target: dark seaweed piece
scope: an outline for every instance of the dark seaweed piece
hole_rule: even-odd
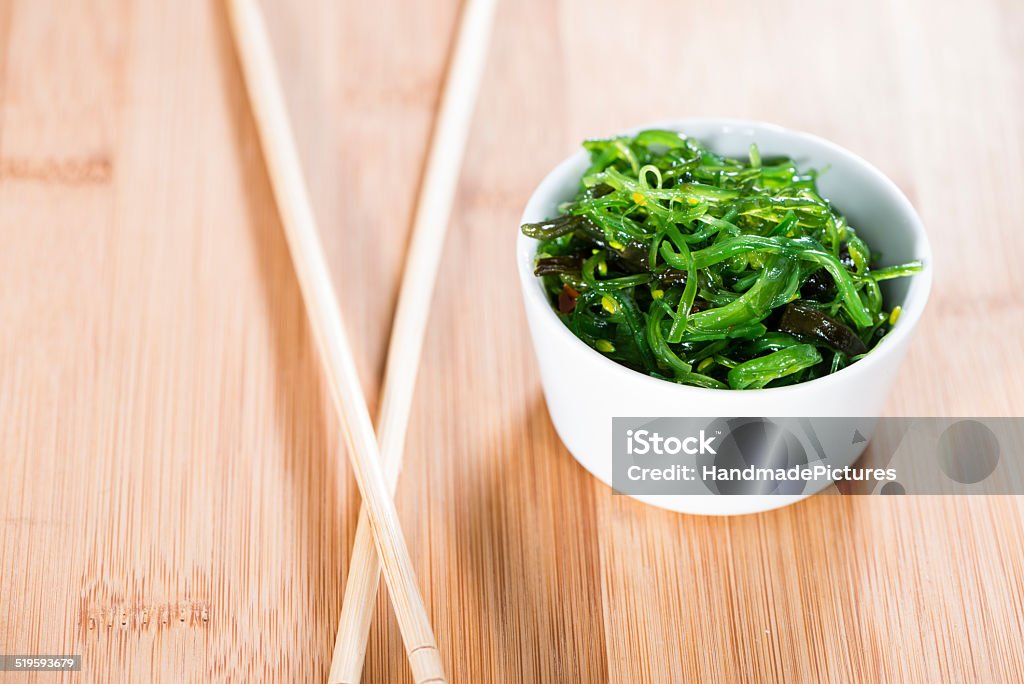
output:
[[[606,184],[598,184],[583,191],[583,197],[587,199],[597,199],[613,192],[614,192],[614,188]]]
[[[779,330],[805,341],[823,344],[850,357],[865,353],[869,350],[862,340],[851,328],[824,312],[809,305],[798,302],[787,304],[779,323]]]
[[[829,301],[835,292],[835,282],[825,269],[821,268],[811,274],[801,287],[800,293],[802,298],[820,301]]]
[[[568,214],[549,220],[522,226],[522,232],[529,237],[544,240],[550,240],[570,233],[582,227],[589,220],[584,216]]]
[[[579,274],[584,259],[578,255],[567,255],[565,256],[555,256],[542,258],[537,261],[534,271],[534,275],[538,276],[564,274]]]

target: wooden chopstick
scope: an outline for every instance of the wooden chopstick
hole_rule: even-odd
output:
[[[445,82],[418,202],[389,345],[378,424],[383,470],[393,495],[402,466],[405,437],[433,290],[466,141],[487,53],[496,0],[467,0],[463,10]],[[380,567],[373,549],[366,507],[360,513],[329,677],[329,684],[357,684],[360,680],[375,603]]]
[[[254,0],[228,0],[229,14],[237,48],[269,174],[313,334],[323,360],[334,403],[346,428],[348,451],[397,618],[416,683],[446,681],[431,625],[416,583],[415,574],[379,457],[379,450],[319,238],[263,17]]]

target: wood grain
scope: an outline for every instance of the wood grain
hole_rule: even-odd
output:
[[[416,684],[447,682],[444,669],[393,499],[397,473],[385,475],[386,453],[378,448],[377,437],[363,392],[329,269],[295,140],[275,57],[261,7],[255,0],[228,0],[230,23],[263,153],[296,276],[337,415],[344,426],[345,445],[363,504],[353,554],[358,555],[360,541],[367,549],[362,555],[380,560],[371,573],[375,585],[378,572],[385,578]],[[456,179],[454,169],[448,174],[451,190],[443,200],[444,214],[438,220],[446,225]],[[401,312],[408,302],[400,296],[392,340],[405,332]],[[350,650],[359,652],[361,661],[370,624],[367,618],[358,637],[359,645]],[[422,316],[414,356],[410,361],[413,370],[418,366],[420,339],[427,318]],[[364,600],[369,619],[376,588]],[[417,231],[411,239],[411,249],[417,249],[422,238]],[[384,407],[388,406],[389,390],[385,380]],[[354,683],[361,678],[361,667],[349,680]],[[442,250],[437,247],[434,262],[438,263]],[[411,378],[406,393],[411,404]],[[395,354],[389,350],[389,363]]]
[[[1024,509],[1018,498],[866,498],[823,496],[765,515],[711,521],[654,510],[613,495],[578,467],[557,440],[546,415],[515,283],[510,247],[521,208],[537,180],[584,137],[667,116],[726,115],[770,120],[824,135],[874,161],[910,195],[928,227],[937,260],[933,297],[888,408],[895,415],[1021,415],[1024,408],[1024,273],[1017,265],[1024,243],[1016,208],[1024,182],[1024,12],[1017,2],[867,1],[860,3],[698,3],[525,0],[501,3],[425,347],[397,502],[452,681],[940,680],[1024,680]],[[304,316],[219,3],[197,0],[1,0],[0,13],[0,651],[83,653],[85,681],[323,680],[327,671],[359,502],[351,474],[337,457],[341,443]],[[456,1],[348,3],[264,1],[331,267],[370,404],[375,406],[413,201],[458,5]],[[409,681],[398,629],[381,595],[367,658],[366,682]],[[60,677],[18,675],[17,681],[52,681]]]

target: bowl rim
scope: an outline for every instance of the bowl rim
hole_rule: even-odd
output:
[[[621,377],[625,381],[652,383],[651,391],[676,389],[680,394],[706,398],[740,395],[747,401],[761,396],[777,399],[812,389],[820,390],[854,381],[854,372],[862,375],[872,372],[884,356],[902,348],[902,343],[908,341],[922,316],[930,293],[933,276],[933,256],[923,223],[910,201],[894,181],[872,164],[852,151],[822,137],[769,122],[731,118],[704,117],[700,118],[664,119],[624,129],[613,135],[630,135],[645,129],[662,128],[686,134],[686,127],[719,128],[727,134],[730,128],[771,131],[827,149],[876,178],[909,220],[908,225],[915,239],[914,251],[923,264],[922,271],[911,277],[911,282],[903,302],[899,322],[864,358],[834,373],[792,385],[754,390],[718,389],[698,387],[660,379],[632,369],[604,356],[575,336],[558,318],[533,273],[533,262],[539,240],[525,236],[520,229],[516,231],[516,260],[525,306],[542,311],[540,319],[551,333],[570,343],[610,373]],[[586,160],[586,150],[580,149],[556,165],[535,188],[528,199],[518,226],[541,217],[529,217],[532,206],[554,194],[553,188],[571,168]]]

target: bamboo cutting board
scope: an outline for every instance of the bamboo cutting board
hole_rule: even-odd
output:
[[[1017,2],[867,1],[862,3],[642,2],[520,0],[501,4],[424,351],[398,505],[452,681],[631,682],[773,680],[1021,681],[1024,677],[1024,508],[1017,498],[814,498],[784,510],[729,520],[668,514],[613,495],[572,461],[549,424],[520,306],[511,249],[521,208],[537,181],[582,138],[669,116],[724,115],[768,120],[824,135],[872,160],[908,193],[928,226],[937,262],[934,295],[888,409],[902,415],[1020,415],[1024,406],[1021,191],[1024,186],[1024,12]],[[84,681],[321,681],[326,675],[358,506],[268,184],[221,6],[216,1],[0,0],[0,653],[82,653]],[[458,8],[455,0],[348,2],[266,0],[266,8],[327,250],[371,405],[375,406],[413,201]],[[382,595],[368,654],[366,682],[409,680],[399,634]],[[12,681],[52,681],[60,675],[8,675]]]

